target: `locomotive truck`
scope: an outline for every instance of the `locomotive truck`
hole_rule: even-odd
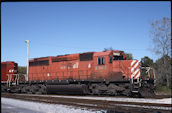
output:
[[[97,52],[92,52],[72,54],[55,56],[36,58],[29,60],[29,68],[28,81],[24,80],[20,80],[20,75],[16,73],[6,73],[7,76],[1,73],[1,78],[6,77],[6,79],[1,79],[1,84],[3,80],[3,91],[22,93],[43,94],[65,94],[98,95],[119,95],[134,96],[134,95],[146,97],[154,96],[154,76],[152,75],[147,76],[146,78],[141,75],[143,68],[138,60],[127,60],[124,51],[110,50],[111,51]],[[16,79],[10,79],[9,75],[14,76],[12,77]],[[16,65],[13,61],[15,68],[14,70],[17,70]],[[148,70],[145,72],[149,73]],[[9,71],[8,69],[5,71]],[[3,63],[0,64],[3,65]]]

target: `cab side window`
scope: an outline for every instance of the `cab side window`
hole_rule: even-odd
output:
[[[109,56],[109,63],[112,63],[112,56]]]
[[[104,65],[105,63],[105,58],[103,57],[97,57],[97,64],[100,65]]]

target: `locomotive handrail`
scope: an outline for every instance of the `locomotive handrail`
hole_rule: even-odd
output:
[[[9,74],[5,74],[8,76],[7,83],[7,88],[8,86],[9,78]]]
[[[17,75],[15,78],[15,86],[17,83]],[[13,74],[16,75],[18,74]]]
[[[7,87],[10,87],[10,85],[12,77],[13,74],[7,74],[8,78],[7,83]]]
[[[154,69],[150,67],[140,67],[140,69],[146,69],[146,74],[147,72],[150,79],[150,70],[154,71],[153,72],[153,76],[155,80],[155,76]]]
[[[146,73],[147,73],[151,70],[149,69],[153,69],[150,67],[139,67],[142,69],[146,69]]]
[[[10,87],[11,80],[12,78],[12,74],[10,74],[9,86]]]
[[[16,75],[15,80],[15,85],[16,85],[20,84],[18,83],[19,79],[19,74],[13,74],[15,77]]]
[[[17,85],[19,85],[19,83],[20,77],[18,73],[17,78]]]

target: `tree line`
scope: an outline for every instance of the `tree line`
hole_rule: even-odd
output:
[[[171,40],[171,18],[164,17],[162,18],[157,20],[151,23],[150,36],[152,37],[150,37],[152,41],[152,45],[153,45],[152,49],[155,54],[155,55],[159,56],[159,59],[154,63],[153,67],[155,70],[156,77],[157,83],[157,85],[164,86],[164,85],[170,88],[171,90]]]

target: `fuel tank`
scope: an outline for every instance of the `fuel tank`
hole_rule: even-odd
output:
[[[47,91],[48,95],[49,93],[53,94],[51,93],[56,94],[77,94],[75,95],[80,94],[82,94],[80,95],[88,93],[87,92],[87,86],[85,85],[71,84],[69,85],[47,85]]]

